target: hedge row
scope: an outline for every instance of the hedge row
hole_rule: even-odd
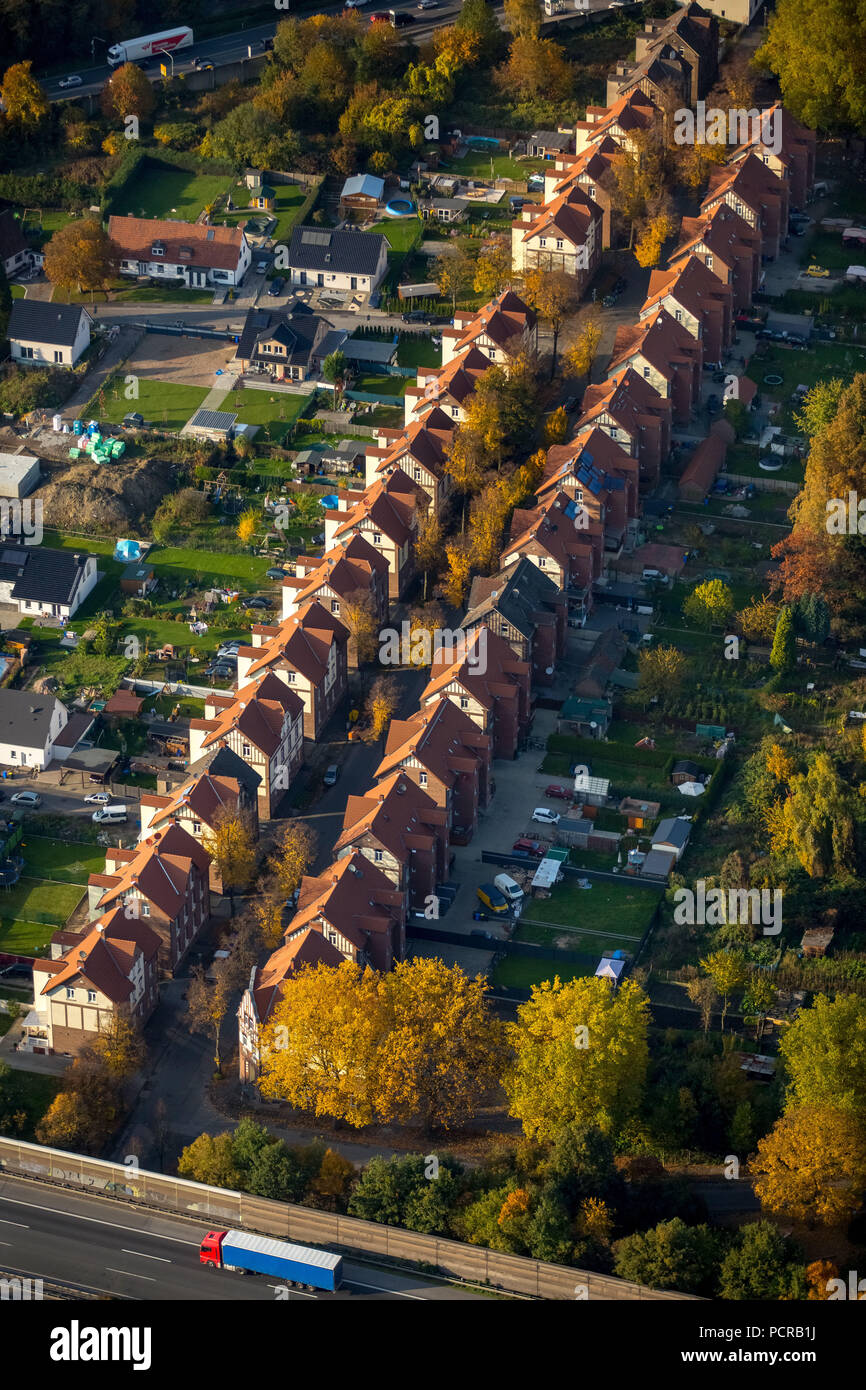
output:
[[[643,763],[647,766],[664,769],[668,762],[673,762],[673,756],[666,750],[639,749],[627,744],[600,741],[595,739],[566,734],[551,734],[548,740],[549,751],[572,754],[591,765],[592,758],[602,758],[606,761],[633,765]]]

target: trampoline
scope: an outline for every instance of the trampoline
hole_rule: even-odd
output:
[[[413,216],[415,211],[414,205],[411,200],[403,198],[396,198],[389,201],[386,205],[385,210],[386,214],[392,217],[404,217]]]

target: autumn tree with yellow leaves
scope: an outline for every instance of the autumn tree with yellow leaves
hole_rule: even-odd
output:
[[[383,737],[398,706],[398,691],[393,679],[386,676],[380,676],[372,683],[366,706],[367,715],[372,738],[376,740]]]
[[[605,979],[585,977],[563,982],[558,977],[533,987],[531,999],[518,1008],[518,1022],[507,1029],[514,1056],[504,1080],[511,1114],[521,1121],[525,1135],[543,1141],[551,1140],[561,1126],[576,1123],[596,1127],[607,1133],[617,1133],[637,1109],[645,1085],[648,1063],[649,1003],[644,991],[629,979],[615,993]]]
[[[576,337],[563,356],[563,368],[566,373],[579,379],[584,376],[591,377],[592,366],[602,337],[602,328],[599,311],[594,307],[585,312],[578,322]]]
[[[339,617],[350,633],[350,660],[354,658],[354,664],[361,665],[374,659],[378,649],[377,643],[378,627],[374,601],[371,592],[361,589],[348,594],[341,604]]]
[[[677,648],[662,645],[638,652],[639,690],[646,699],[660,698],[676,692],[683,685],[689,666],[688,658]]]
[[[759,1141],[757,1158],[750,1164],[751,1170],[758,1175],[753,1186],[764,1210],[809,1224],[840,1225],[849,1221],[860,1208],[866,1181],[866,1137],[858,1120],[852,1115],[831,1107],[788,1109],[767,1136]]]
[[[250,818],[240,807],[222,809],[216,813],[211,830],[202,836],[203,846],[215,861],[219,872],[223,891],[229,893],[231,910],[234,911],[234,895],[236,891],[243,891],[249,885],[256,863],[256,842]]]
[[[446,544],[445,551],[448,568],[443,580],[442,589],[446,601],[452,608],[461,608],[470,585],[472,566],[470,546],[465,537],[460,537]]]
[[[258,526],[258,515],[254,508],[248,508],[240,516],[236,530],[237,537],[243,545],[251,545]]]
[[[268,867],[273,875],[275,891],[284,902],[290,899],[299,887],[303,877],[309,870],[315,858],[319,838],[308,823],[300,820],[289,820],[278,834],[275,851],[268,859]]]
[[[822,750],[815,754],[807,771],[789,778],[787,796],[773,802],[765,814],[765,826],[769,833],[771,848],[776,854],[791,850],[802,867],[810,877],[824,877],[830,874],[851,872],[855,865],[855,822],[853,794],[841,776],[829,753]]]

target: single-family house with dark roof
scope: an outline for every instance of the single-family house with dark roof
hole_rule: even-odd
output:
[[[6,209],[0,213],[0,262],[9,280],[32,267],[36,255],[24,236],[19,219],[15,217],[11,209]]]
[[[557,155],[573,151],[574,136],[572,131],[550,131],[540,130],[533,133],[527,141],[527,153],[530,157],[548,160],[554,159]]]
[[[15,299],[13,303],[7,332],[10,342],[12,360],[19,365],[73,367],[90,344],[90,327],[93,321],[89,313],[81,305],[66,305],[27,299]]]
[[[652,849],[672,853],[677,861],[681,859],[690,838],[692,823],[689,819],[682,817],[662,819],[652,837]]]
[[[253,306],[248,310],[234,359],[244,375],[260,378],[264,376],[274,381],[319,379],[323,359],[344,344],[347,335],[326,319],[314,314],[298,313],[293,309],[278,311]]]
[[[318,287],[333,291],[350,291],[369,295],[375,292],[387,272],[387,241],[383,235],[346,229],[331,229],[297,225],[293,230],[288,255],[288,269],[292,286]]]
[[[27,767],[42,770],[51,762],[56,744],[69,720],[67,709],[53,694],[38,695],[35,691],[4,688],[0,690],[0,763],[5,767]]]
[[[48,616],[64,622],[71,618],[98,582],[97,558],[84,552],[53,550],[43,546],[0,541],[0,603],[14,604],[24,616]]]

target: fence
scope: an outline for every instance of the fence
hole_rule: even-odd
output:
[[[0,1138],[0,1168],[4,1172],[87,1191],[94,1195],[194,1217],[202,1221],[202,1233],[214,1226],[241,1227],[280,1239],[422,1265],[447,1276],[538,1298],[556,1300],[695,1301],[691,1295],[653,1290],[605,1275],[505,1254],[445,1239],[208,1186],[16,1140]]]

